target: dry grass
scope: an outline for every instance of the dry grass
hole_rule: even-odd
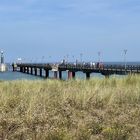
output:
[[[140,140],[140,76],[127,76],[129,77],[119,79],[115,78],[100,80],[102,79],[93,79],[88,81],[84,80],[66,81],[49,80],[41,81],[20,81],[4,82],[0,82],[0,140],[68,140]]]

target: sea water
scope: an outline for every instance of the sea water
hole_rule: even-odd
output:
[[[26,80],[24,79],[29,80],[44,80],[45,78],[45,74],[43,71],[43,75],[42,77],[28,74],[23,73],[19,72],[16,72],[9,71],[5,72],[0,72],[0,80]],[[86,77],[86,75],[84,73],[80,72],[76,72],[76,78],[81,79],[85,79]],[[62,74],[63,80],[67,80],[68,74],[68,73],[64,71]],[[100,74],[93,73],[92,72],[91,77],[97,77],[101,78],[104,77]],[[50,79],[54,78],[54,72],[50,71],[49,72],[49,77]],[[38,73],[39,75],[39,70]]]

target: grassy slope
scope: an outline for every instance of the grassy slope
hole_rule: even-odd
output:
[[[4,82],[0,82],[0,139],[16,140],[17,139],[49,140],[94,140],[98,139],[113,140],[124,140],[126,139],[135,140],[140,138],[140,77],[136,76],[130,77],[122,79],[114,79],[116,78],[101,80],[97,79],[93,79],[89,81],[78,80],[74,81],[59,81],[55,80],[37,81],[24,81]]]

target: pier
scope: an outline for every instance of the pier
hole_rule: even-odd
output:
[[[86,79],[90,79],[91,72],[92,73],[99,73],[103,75],[107,78],[109,78],[109,76],[115,74],[120,75],[135,74],[139,74],[140,72],[140,65],[129,65],[125,66],[121,65],[105,65],[101,66],[95,65],[90,65],[89,63],[85,64],[77,64],[71,63],[63,64],[65,63],[59,64],[54,64],[50,63],[46,64],[39,64],[27,63],[24,63],[20,64],[12,64],[13,70],[14,71],[16,71],[32,75],[43,77],[43,70],[45,73],[45,78],[49,78],[49,71],[53,71],[54,73],[54,78],[57,79],[63,79],[63,71],[67,71],[68,79],[74,79],[76,76],[76,72],[81,72],[85,73],[86,77]]]

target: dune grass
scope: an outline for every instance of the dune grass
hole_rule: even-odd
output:
[[[98,79],[92,79],[88,81],[84,80],[79,80],[61,81],[57,80],[31,81],[1,81],[0,84],[0,140],[69,140],[140,140],[140,76],[135,75],[122,78]]]

